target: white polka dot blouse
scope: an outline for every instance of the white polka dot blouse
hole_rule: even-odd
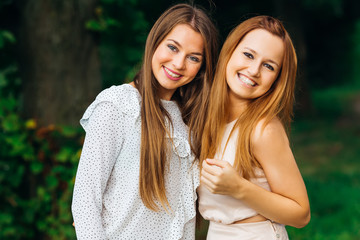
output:
[[[77,171],[73,195],[72,210],[77,238],[81,240],[146,239],[156,240],[195,239],[195,213],[196,189],[199,185],[199,168],[197,164],[193,164],[194,157],[191,151],[188,139],[188,128],[183,122],[179,108],[175,102],[162,100],[160,101],[170,114],[174,129],[170,131],[172,136],[167,136],[168,143],[172,151],[169,151],[167,167],[165,172],[166,194],[172,211],[167,213],[163,210],[156,212],[150,210],[143,205],[139,192],[139,179],[141,124],[140,107],[141,97],[137,89],[128,84],[113,86],[101,92],[87,109],[80,122],[86,133],[85,139]]]

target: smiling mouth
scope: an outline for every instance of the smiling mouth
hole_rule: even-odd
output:
[[[173,72],[169,69],[164,66],[163,67],[165,73],[170,79],[174,80],[178,80],[184,75],[177,74]]]
[[[256,82],[255,82],[251,80],[245,76],[239,73],[237,73],[238,77],[240,80],[241,81],[248,86],[254,87],[256,84],[257,86]]]

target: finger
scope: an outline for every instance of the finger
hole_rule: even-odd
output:
[[[203,170],[213,175],[218,175],[220,174],[222,169],[217,166],[213,165],[210,165],[204,161],[202,167],[203,165],[202,170],[203,172]]]
[[[72,224],[73,227],[75,227],[74,221]]]
[[[214,187],[213,183],[203,176],[201,176],[200,181],[201,179],[201,184],[203,184],[209,191],[213,193],[213,190],[215,186]]]
[[[203,162],[205,162],[210,165],[215,166],[222,168],[224,168],[228,166],[230,164],[226,161],[213,159],[207,159]]]
[[[217,176],[215,176],[208,172],[204,170],[201,171],[201,176],[211,182],[214,183],[214,181],[216,177]]]

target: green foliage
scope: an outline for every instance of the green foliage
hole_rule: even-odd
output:
[[[358,160],[360,155],[360,127],[359,116],[353,104],[355,99],[359,99],[360,86],[350,85],[346,87],[335,88],[313,91],[313,97],[314,105],[318,112],[317,116],[311,119],[294,122],[292,136],[294,153],[306,183],[311,206],[312,218],[308,226],[302,229],[288,228],[290,239],[343,240],[351,240],[360,239],[360,221],[358,217],[360,213],[360,164]]]
[[[0,201],[1,208],[0,221],[0,239],[40,239],[44,238],[55,239],[74,239],[74,230],[71,225],[72,219],[70,208],[76,166],[79,158],[82,140],[82,135],[79,129],[72,129],[52,126],[37,128],[34,120],[23,121],[18,115],[5,110],[5,114],[0,120],[2,127],[2,133],[0,137],[0,193],[2,197]],[[0,104],[0,109],[4,106]]]
[[[357,86],[354,85],[334,88],[330,88],[321,90],[313,91],[312,96],[314,108],[317,112],[317,114],[322,116],[332,118],[341,116],[345,114],[353,114],[352,112],[354,107],[353,104],[355,99],[358,97],[360,89],[360,80]]]
[[[100,6],[95,9],[96,19],[89,20],[86,24],[86,28],[101,33],[100,52],[100,56],[102,64],[102,69],[103,83],[104,87],[108,87],[112,85],[117,85],[122,83],[131,81],[135,75],[139,68],[139,64],[142,59],[145,43],[148,31],[148,23],[145,19],[143,12],[137,8],[138,0],[102,0]]]
[[[299,229],[287,226],[287,231],[291,240],[356,240],[360,239],[360,189],[360,123],[350,108],[353,98],[359,95],[359,87],[346,87],[342,88],[335,88],[314,92],[314,104],[319,114],[309,119],[295,120],[292,127],[291,144],[296,160],[304,179],[309,196],[311,211],[311,221],[306,227]],[[207,223],[204,223],[197,232],[198,240],[206,239]]]
[[[308,226],[302,229],[288,228],[290,239],[338,239],[345,240],[360,239],[360,204],[360,165],[358,160],[360,155],[360,137],[359,116],[353,112],[355,100],[359,101],[360,83],[360,20],[358,14],[358,1],[332,0],[300,0],[304,9],[299,9],[305,31],[306,54],[308,62],[305,67],[312,92],[313,106],[317,115],[313,119],[296,121],[293,127],[293,150],[307,186],[311,205],[312,218]],[[19,115],[21,92],[21,82],[15,57],[16,39],[9,29],[16,31],[20,26],[12,0],[2,0],[0,4],[1,15],[0,36],[0,239],[75,239],[70,208],[74,178],[83,138],[83,134],[80,129],[63,126],[52,126],[38,127],[34,119],[22,119]],[[91,31],[97,32],[100,37],[100,52],[104,87],[130,80],[137,71],[143,54],[146,37],[150,28],[149,21],[154,22],[162,10],[169,6],[171,2],[161,1],[156,3],[139,0],[101,0],[99,5],[95,10],[95,17],[87,22],[84,27]],[[251,13],[264,13],[277,16],[284,14],[271,8],[282,2],[277,1],[270,5],[263,1],[255,6],[253,2],[247,1],[231,4],[224,2],[217,2],[218,22],[223,21],[220,31],[228,31],[242,20],[241,16]],[[207,224],[197,233],[198,239],[205,239]]]
[[[0,30],[0,49],[4,47],[6,42],[7,41],[11,43],[14,43],[16,41],[15,38],[11,32],[3,30]]]
[[[336,16],[341,16],[344,12],[344,6],[345,0],[303,0],[303,2],[305,6],[306,7],[313,10],[322,11],[327,14],[335,15]]]
[[[2,57],[0,61],[0,199],[0,239],[75,239],[75,233],[70,208],[75,175],[83,139],[83,132],[78,128],[73,128],[65,126],[38,126],[35,119],[22,119],[19,114],[21,105],[21,81],[19,77],[17,64],[12,58],[5,61],[4,57],[15,56],[15,47],[16,39],[10,31],[0,29],[0,53]],[[103,69],[104,85],[118,84],[134,76],[136,66],[141,60],[143,49],[138,47],[144,45],[148,28],[142,12],[136,8],[137,0],[102,0],[100,6],[95,10],[96,18],[88,21],[85,27],[100,34],[101,42],[100,51]]]
[[[360,146],[360,124],[355,122],[347,122],[343,115],[330,119],[332,120],[321,118],[295,122],[293,130],[293,141],[296,158],[304,177],[308,192],[310,201],[312,216],[309,225],[302,229],[287,228],[291,239],[298,240],[305,239],[328,240],[354,240],[360,238],[360,220],[356,217],[360,215],[360,164],[358,161],[360,154],[359,144]],[[347,123],[343,124],[345,120]]]
[[[70,207],[76,167],[79,158],[83,135],[80,129],[75,128],[55,126],[37,127],[36,121],[31,119],[26,121],[21,118],[18,113],[19,100],[15,96],[14,87],[9,87],[19,82],[13,80],[13,76],[16,72],[16,67],[9,66],[0,71],[0,195],[0,239],[75,239],[75,234],[72,225],[72,219]]]
[[[350,39],[350,40],[352,47],[350,62],[351,63],[356,63],[351,65],[352,71],[352,79],[354,80],[353,82],[359,86],[360,86],[360,69],[358,64],[360,61],[360,19],[357,19],[354,25],[353,33],[351,34]]]

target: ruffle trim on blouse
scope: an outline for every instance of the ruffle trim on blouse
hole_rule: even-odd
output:
[[[187,171],[180,189],[179,190],[180,192],[176,207],[178,208],[174,209],[174,216],[170,225],[169,231],[170,235],[168,239],[175,240],[181,239],[183,237],[185,229],[185,225],[190,221],[196,217],[196,203],[197,197],[196,190],[200,183],[200,169],[197,163],[191,163],[194,159],[191,149],[187,134],[180,134],[177,126],[171,127],[170,123],[166,121],[166,125],[170,132],[166,137],[169,138],[169,143],[172,144],[172,148],[174,153],[181,158],[186,158],[180,160],[186,162]],[[163,101],[161,102],[173,118],[181,118],[181,113],[176,103],[171,101]]]
[[[106,89],[99,93],[95,100],[94,100],[86,110],[83,116],[80,121],[80,123],[86,132],[88,121],[95,109],[100,103],[107,102],[113,103],[118,110],[127,115],[129,115],[133,118],[137,119],[140,115],[140,106],[141,98],[139,92],[135,88],[128,84],[122,84],[124,85],[114,86]]]
[[[187,175],[186,180],[182,186],[181,190],[181,194],[178,201],[177,208],[175,212],[175,215],[170,226],[170,231],[177,240],[183,237],[185,225],[196,216],[196,207],[195,209],[197,197],[196,190],[200,183],[200,169],[197,163],[194,163],[189,170]]]
[[[175,125],[173,128],[167,119],[165,119],[165,123],[167,128],[170,132],[170,135],[166,134],[166,138],[168,138],[170,143],[172,144],[172,148],[175,154],[182,158],[185,158],[190,157],[191,153],[191,148],[189,142],[189,140],[179,133]],[[176,103],[175,102],[162,100],[163,105],[169,112],[172,118],[177,118],[182,119],[181,113]],[[188,132],[188,127],[184,124],[184,127],[185,125]],[[168,110],[173,110],[171,112]]]
[[[181,137],[177,134],[176,135],[176,130],[172,135],[172,140],[173,141],[169,140],[170,144],[172,144],[172,147],[175,154],[182,158],[186,158],[190,156],[191,154],[191,148],[189,142]],[[167,135],[166,137],[170,139],[169,135],[168,137]]]

